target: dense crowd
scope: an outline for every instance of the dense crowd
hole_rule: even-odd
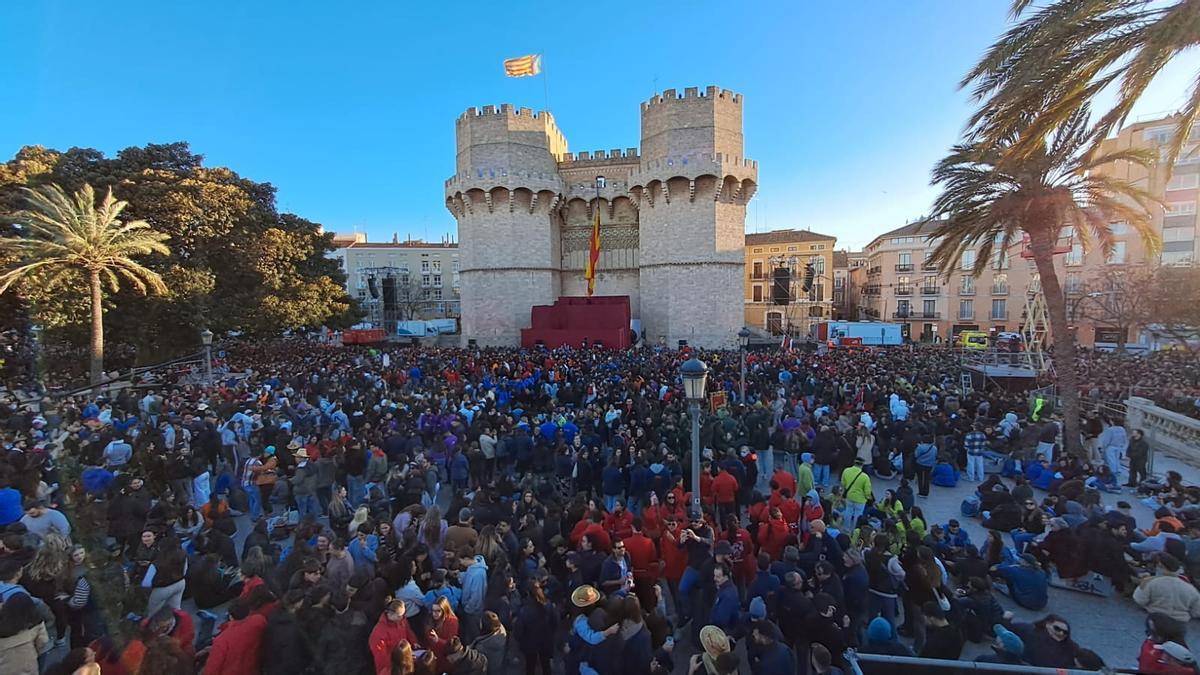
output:
[[[1007,592],[1020,606],[1043,610],[1050,580],[1101,575],[1148,609],[1149,636],[1138,660],[1143,672],[1195,672],[1181,625],[1200,613],[1200,596],[1190,580],[1200,558],[1200,493],[1172,474],[1162,483],[1145,477],[1146,440],[1114,419],[1085,419],[1088,457],[1065,456],[1058,415],[1016,393],[958,390],[958,360],[943,349],[751,353],[742,384],[737,352],[348,348],[289,341],[229,348],[230,375],[212,387],[178,384],[122,389],[110,395],[0,405],[0,528],[0,672],[281,674],[536,673],[779,673],[904,672],[900,666],[846,657],[851,647],[859,653],[959,659],[967,642],[990,641],[994,663],[1096,669],[1100,657],[1072,640],[1068,619],[1051,613],[1035,623],[1015,622],[994,597]],[[710,365],[709,389],[725,391],[730,405],[702,409],[700,485],[691,485],[690,419],[677,371],[694,354]],[[973,543],[959,520],[927,517],[920,504],[930,491],[964,480],[980,483],[962,518],[978,517],[991,535]],[[1122,499],[1154,500],[1157,520],[1141,531]],[[80,547],[79,521],[96,512],[102,549]],[[121,583],[110,584],[100,571],[116,564]],[[120,639],[112,621],[126,622],[131,639]]]

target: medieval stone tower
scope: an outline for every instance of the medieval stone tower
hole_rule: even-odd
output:
[[[445,183],[446,204],[458,221],[463,337],[485,345],[515,345],[530,320],[530,307],[551,304],[560,296],[585,295],[584,271],[594,209],[601,214],[601,253],[596,286],[596,295],[626,295],[649,343],[675,345],[679,339],[703,347],[734,347],[743,316],[743,261],[745,210],[757,184],[757,164],[743,157],[742,96],[710,86],[662,93],[641,105],[641,152],[635,149],[569,153],[566,140],[549,114],[508,106],[471,108],[456,121],[456,174]],[[604,189],[596,190],[596,176],[605,176]]]

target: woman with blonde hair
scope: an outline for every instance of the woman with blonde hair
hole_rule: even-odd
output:
[[[61,640],[65,636],[68,620],[67,605],[62,596],[70,591],[72,565],[71,556],[72,545],[66,537],[52,532],[42,537],[42,546],[36,552],[28,566],[22,582],[31,595],[43,601],[53,614],[54,626],[46,626],[55,632],[54,638]]]
[[[411,644],[406,640],[401,639],[393,649],[391,655],[391,675],[412,675],[416,672],[414,652]]]
[[[87,555],[83,546],[75,545],[71,552],[71,581],[66,593],[70,594],[66,601],[68,622],[71,628],[71,649],[78,649],[87,645],[100,634],[100,622],[99,609],[92,596],[92,586],[88,577]]]
[[[429,637],[431,641],[429,647],[439,658],[443,657],[447,649],[450,639],[459,636],[459,621],[451,606],[447,597],[441,595],[430,607]]]

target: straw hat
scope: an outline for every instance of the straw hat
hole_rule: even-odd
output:
[[[302,444],[298,441],[294,440],[288,444],[287,448],[288,450],[295,451],[302,448]]]
[[[709,625],[702,628],[699,635],[700,644],[708,656],[714,659],[724,653],[731,651],[729,639],[722,629],[713,625]]]
[[[585,608],[593,605],[597,603],[601,597],[599,592],[593,587],[589,585],[584,585],[575,589],[571,595],[571,601],[576,607]]]

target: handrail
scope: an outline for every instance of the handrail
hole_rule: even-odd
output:
[[[1022,673],[1030,675],[1094,675],[1096,671],[1088,671],[1076,669],[1042,667],[969,661],[939,659],[863,653],[848,649],[844,655],[858,673],[862,672],[860,662],[869,663],[887,663],[891,672],[903,672],[920,673],[929,672],[933,669],[950,669],[954,671],[970,671],[986,673]],[[1122,669],[1111,669],[1106,672],[1129,673],[1136,673],[1136,670]],[[906,666],[906,668],[896,668],[896,666]]]
[[[199,359],[203,360],[204,352],[199,352],[183,356],[156,364],[134,368],[127,374],[108,379],[102,379],[99,383],[85,385],[66,390],[46,393],[60,399],[97,389],[101,389],[112,384],[126,381],[144,373],[183,362]]]

